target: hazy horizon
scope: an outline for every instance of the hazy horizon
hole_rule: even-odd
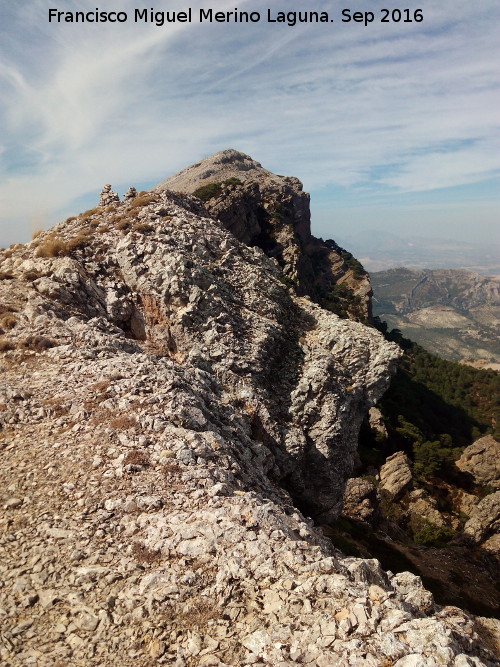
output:
[[[34,229],[46,228],[97,203],[101,187],[108,182],[121,194],[131,185],[148,189],[176,171],[216,151],[230,147],[249,154],[272,172],[299,177],[311,194],[313,234],[333,238],[371,227],[405,237],[414,234],[488,244],[498,241],[500,150],[497,110],[500,106],[497,27],[500,23],[500,5],[492,0],[473,5],[467,1],[421,2],[424,22],[365,25],[339,22],[341,3],[318,1],[310,10],[327,11],[336,21],[330,24],[271,25],[177,23],[159,27],[152,24],[49,24],[47,0],[29,0],[20,6],[2,6],[0,29],[0,175],[0,245],[28,241]],[[95,2],[67,0],[63,10],[95,10]],[[264,12],[265,2],[242,0],[237,8]],[[123,0],[116,9],[133,12],[134,2]],[[234,9],[234,3],[213,2],[213,9]],[[182,9],[166,1],[160,9]]]

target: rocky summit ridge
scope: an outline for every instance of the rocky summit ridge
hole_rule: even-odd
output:
[[[352,473],[360,422],[387,386],[401,351],[372,328],[351,319],[341,319],[301,292],[299,270],[291,285],[285,249],[302,252],[308,241],[306,223],[300,236],[299,211],[308,216],[307,198],[294,178],[270,185],[252,175],[257,204],[268,211],[275,186],[285,211],[277,224],[258,209],[269,239],[276,241],[280,221],[287,220],[281,248],[238,238],[210,208],[224,209],[224,192],[238,211],[245,194],[242,183],[225,183],[216,197],[207,201],[160,186],[147,194],[130,190],[121,202],[107,185],[99,206],[37,235],[29,244],[13,246],[0,254],[1,358],[0,417],[2,421],[0,568],[1,660],[4,665],[262,665],[456,667],[495,665],[495,621],[478,618],[453,607],[438,607],[415,575],[385,573],[374,559],[345,558],[317,527],[339,515],[347,477]],[[313,289],[318,264],[310,263]]]
[[[307,295],[315,301],[333,311],[360,321],[371,319],[371,286],[367,275],[360,263],[332,240],[322,241],[311,234],[309,197],[298,178],[273,174],[246,154],[227,148],[183,170],[164,181],[154,189],[159,192],[168,189],[196,195],[203,198],[207,210],[241,241],[248,245],[260,247],[269,256],[276,259],[286,280],[299,295]]]

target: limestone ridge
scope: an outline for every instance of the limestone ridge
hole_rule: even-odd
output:
[[[3,445],[0,490],[5,519],[0,536],[2,635],[0,658],[4,664],[141,665],[260,665],[377,666],[494,665],[490,646],[493,621],[477,619],[457,609],[440,609],[415,575],[383,573],[377,561],[343,557],[300,510],[323,522],[339,513],[346,480],[351,473],[361,419],[386,388],[400,352],[373,329],[335,315],[286,286],[280,266],[257,246],[243,244],[205,209],[198,198],[165,190],[128,196],[119,203],[109,187],[103,194],[114,200],[55,226],[26,245],[16,245],[0,254],[1,408]]]
[[[271,173],[250,157],[231,148],[210,156],[167,179],[154,189],[159,192],[166,189],[187,193],[203,192],[206,206],[212,216],[218,219],[243,243],[262,248],[268,256],[276,258],[286,279],[294,286],[298,295],[306,295],[319,304],[347,314],[352,318],[363,321],[371,318],[371,288],[368,276],[356,261],[333,242],[324,242],[311,234],[310,221],[309,195],[303,191],[302,184],[297,178],[281,176]]]

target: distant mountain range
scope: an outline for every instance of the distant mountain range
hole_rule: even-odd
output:
[[[451,269],[427,270],[413,270],[406,268],[398,268],[370,273],[374,292],[373,311],[391,327],[400,329],[403,334],[439,356],[452,360],[461,361],[465,360],[477,362],[481,365],[500,369],[500,339],[497,331],[500,321],[500,277],[486,277],[472,271]]]
[[[403,237],[375,230],[366,230],[349,236],[334,235],[337,242],[354,254],[369,272],[380,271],[403,266],[413,269],[431,269],[442,268],[467,269],[483,275],[500,275],[500,243],[483,244],[463,242],[451,239],[421,237],[417,236]]]

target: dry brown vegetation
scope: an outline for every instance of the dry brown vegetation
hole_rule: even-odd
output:
[[[55,341],[43,336],[31,335],[19,342],[17,347],[20,349],[29,349],[37,351],[42,351],[53,347],[56,345]]]
[[[12,273],[8,272],[0,272],[0,280],[9,280],[14,279],[14,275]]]
[[[95,207],[93,208],[88,210],[82,213],[81,216],[84,219],[86,219],[96,214],[100,211],[99,207]]]
[[[141,191],[134,199],[132,199],[129,205],[129,209],[141,208],[145,206],[158,200],[158,194],[149,194],[145,191]]]
[[[0,352],[4,352],[9,351],[15,349],[15,345],[10,341],[5,339],[0,339]]]
[[[107,380],[102,380],[92,385],[92,389],[100,393],[106,393],[109,387],[109,381]]]
[[[59,257],[67,255],[69,251],[66,242],[58,236],[53,236],[48,238],[40,245],[38,247],[34,256],[46,258],[53,257]]]
[[[4,330],[12,330],[17,323],[17,317],[12,313],[7,312],[0,316],[0,327]]]
[[[133,231],[145,234],[149,232],[154,231],[154,227],[152,225],[145,223],[139,223],[133,226]]]
[[[35,270],[29,270],[22,274],[22,277],[25,281],[32,282],[37,279],[41,277],[43,274]]]
[[[127,453],[123,461],[123,465],[135,465],[142,466],[146,467],[151,465],[149,455],[145,452],[137,449],[133,449]]]
[[[182,611],[177,617],[177,621],[183,628],[187,629],[202,628],[206,626],[209,620],[212,620],[220,617],[220,610],[212,600],[200,598],[192,600]]]
[[[116,223],[116,227],[117,229],[122,231],[126,231],[131,229],[133,225],[133,221],[129,218],[124,217]]]
[[[59,416],[64,415],[69,413],[69,407],[66,399],[56,397],[54,398],[46,399],[43,404],[50,411],[53,416]]]
[[[15,306],[7,304],[0,304],[0,315],[5,313],[9,313],[18,312],[17,308]]]
[[[109,425],[113,428],[117,430],[125,430],[136,427],[137,423],[136,419],[132,416],[128,415],[122,415],[111,420]]]
[[[159,559],[161,555],[160,551],[154,550],[149,548],[145,545],[135,541],[132,545],[132,555],[137,562],[151,564],[155,562]]]
[[[86,246],[90,242],[91,234],[89,230],[81,230],[77,235],[68,241],[66,245],[68,253],[71,253]]]

